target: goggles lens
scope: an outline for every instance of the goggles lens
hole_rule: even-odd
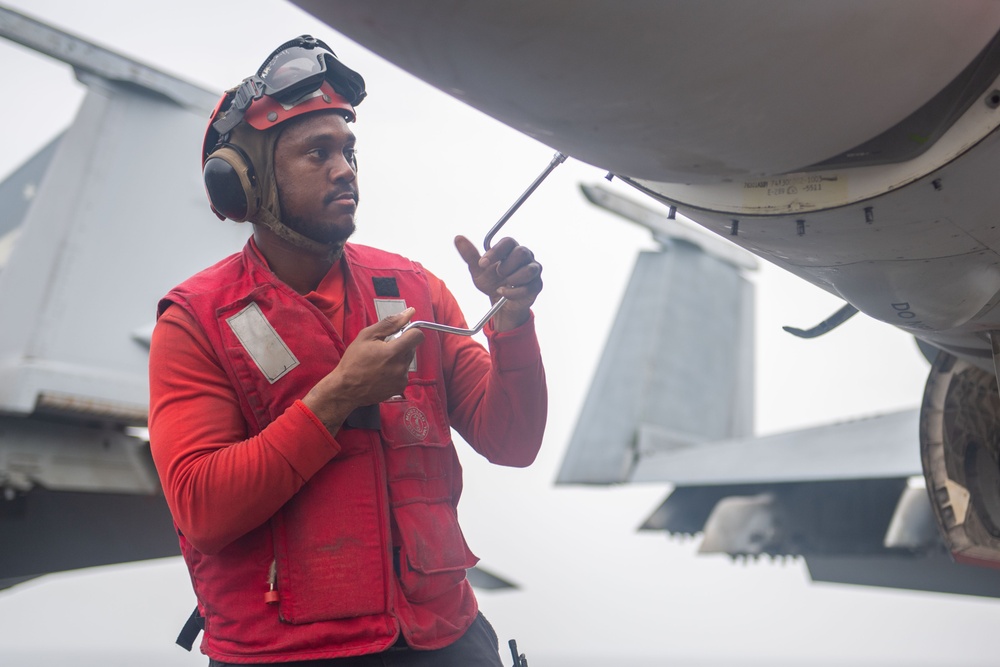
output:
[[[261,71],[260,76],[266,87],[266,94],[283,102],[291,102],[306,94],[319,88],[323,81],[327,72],[326,59],[327,52],[320,50],[310,50],[296,47],[282,51],[270,60]]]
[[[338,94],[345,98],[354,107],[366,97],[364,78],[340,62],[335,53],[325,42],[307,35],[303,35],[278,47],[265,61],[257,73],[257,77],[266,85],[265,94],[275,98],[284,103],[290,103],[320,88],[324,79],[330,83]]]

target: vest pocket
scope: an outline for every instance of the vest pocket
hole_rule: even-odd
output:
[[[382,537],[382,521],[377,498],[380,493],[371,487],[374,473],[370,457],[358,456],[332,462],[319,471],[272,520],[276,568],[276,583],[279,617],[290,625],[359,617],[383,613],[387,606],[386,576],[389,571],[388,550]]]
[[[393,507],[414,501],[429,503],[451,501],[456,497],[455,483],[460,490],[461,470],[451,444],[449,428],[434,385],[414,383],[406,388],[406,398],[380,403],[382,427],[380,435],[383,441],[390,500]]]
[[[449,503],[422,503],[418,502],[396,507],[394,513],[402,542],[401,546],[399,579],[403,592],[409,601],[419,603],[434,599],[461,585],[466,578],[467,569],[473,567],[479,560],[469,549],[460,529],[454,507]]]
[[[405,391],[405,398],[386,401],[380,404],[381,434],[384,443],[391,448],[397,448],[418,445],[442,447],[450,443],[450,431],[447,418],[441,404],[436,385],[433,381],[421,380],[411,380]]]
[[[380,405],[390,501],[400,540],[399,581],[404,594],[410,602],[420,603],[434,599],[462,585],[466,578],[466,570],[477,563],[478,559],[469,549],[459,526],[455,507],[461,488],[461,468],[451,442],[449,426],[437,387],[432,381],[411,380],[403,399],[385,402]]]

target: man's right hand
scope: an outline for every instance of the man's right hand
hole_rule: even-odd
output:
[[[408,383],[408,370],[415,353],[415,348],[424,340],[424,334],[418,329],[411,329],[398,338],[390,338],[407,324],[415,312],[412,307],[363,329],[346,350],[338,366],[312,388],[302,400],[305,405],[327,426],[331,433],[336,433],[348,415],[357,407],[376,404],[394,396],[402,394]]]

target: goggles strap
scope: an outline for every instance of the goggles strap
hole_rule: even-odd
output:
[[[246,78],[236,89],[231,103],[224,116],[213,123],[213,128],[222,136],[226,135],[242,121],[246,111],[253,102],[261,98],[264,94],[264,82],[259,78],[255,76]]]

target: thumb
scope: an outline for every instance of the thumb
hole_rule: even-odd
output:
[[[415,308],[410,307],[396,314],[387,317],[367,328],[373,338],[384,338],[398,332],[405,325],[409,322],[415,312]]]
[[[454,243],[456,248],[462,258],[468,266],[471,271],[480,269],[479,264],[480,254],[477,247],[467,238],[461,235],[454,238]]]

